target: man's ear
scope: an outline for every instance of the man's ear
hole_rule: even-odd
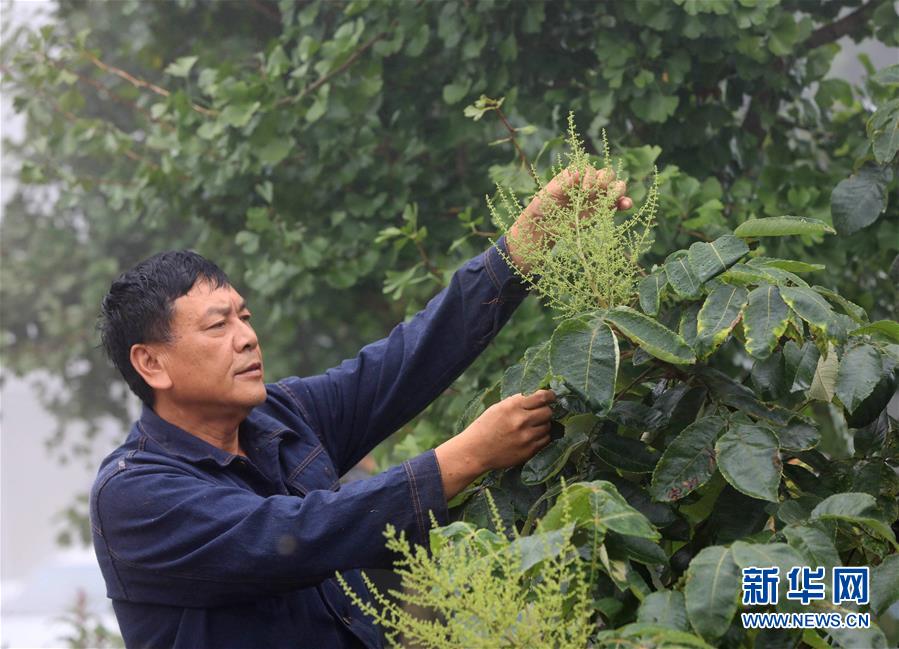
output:
[[[150,387],[156,390],[166,390],[172,388],[172,381],[165,367],[164,354],[157,345],[135,344],[130,348],[130,361],[137,372]]]

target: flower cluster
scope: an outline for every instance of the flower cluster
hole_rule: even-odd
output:
[[[439,529],[432,515],[431,552],[422,546],[413,546],[390,525],[385,532],[387,547],[401,556],[393,565],[402,582],[402,592],[390,591],[391,599],[382,594],[363,571],[362,577],[375,603],[362,599],[337,572],[336,577],[355,605],[382,627],[392,646],[405,646],[402,642],[429,649],[502,649],[524,647],[585,647],[595,627],[587,562],[581,559],[572,538],[575,528],[566,506],[565,526],[546,535],[520,536],[514,528],[508,532],[488,490],[486,494],[496,531],[481,529],[460,521]]]
[[[642,272],[638,262],[640,256],[649,248],[658,204],[658,181],[656,173],[643,206],[630,216],[618,213],[615,192],[596,192],[580,183],[571,183],[563,189],[564,195],[557,200],[541,200],[542,217],[534,223],[545,236],[539,237],[517,236],[510,228],[524,208],[513,191],[498,185],[498,197],[487,201],[492,218],[529,269],[523,270],[505,253],[506,260],[524,280],[531,284],[544,301],[556,311],[559,319],[590,311],[630,303],[635,295],[637,282]],[[560,155],[552,175],[557,176],[565,170],[582,178],[593,165],[575,128],[573,114],[569,114],[567,165],[563,165]],[[603,167],[611,170],[612,161],[606,136],[603,131]],[[537,185],[536,196],[548,196],[547,183],[532,169]],[[620,161],[616,169],[616,178],[621,176]]]

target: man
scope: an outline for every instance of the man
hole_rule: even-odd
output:
[[[94,545],[127,647],[217,648],[308,647],[314,649],[382,646],[379,631],[350,602],[332,576],[339,570],[358,593],[366,592],[357,569],[390,567],[392,557],[384,546],[383,530],[389,522],[417,543],[428,544],[429,511],[441,525],[447,523],[446,503],[483,472],[522,464],[549,442],[551,390],[512,396],[492,406],[458,436],[379,475],[341,486],[337,480],[364,456],[438,397],[480,354],[528,292],[494,247],[460,267],[449,285],[408,322],[395,327],[387,338],[363,347],[358,356],[316,377],[291,377],[265,385],[263,358],[246,303],[218,267],[191,251],[159,253],[118,277],[102,302],[101,333],[105,350],[144,406],[125,443],[104,460],[91,493],[90,510]],[[563,183],[582,182],[578,175],[564,174],[550,182],[543,199],[535,198],[514,224],[512,236],[540,237],[541,200],[564,200]],[[631,207],[622,183],[601,172],[592,172],[583,182],[617,194],[621,209]],[[502,237],[497,245],[524,266]]]

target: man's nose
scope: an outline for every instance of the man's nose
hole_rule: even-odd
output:
[[[235,337],[235,342],[239,352],[247,348],[252,349],[258,346],[258,339],[254,329],[249,322],[240,319],[239,332]]]

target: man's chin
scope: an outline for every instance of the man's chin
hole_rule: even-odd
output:
[[[260,382],[258,388],[255,392],[256,394],[248,397],[248,407],[254,407],[260,405],[266,401],[267,395],[267,391],[264,383]]]

